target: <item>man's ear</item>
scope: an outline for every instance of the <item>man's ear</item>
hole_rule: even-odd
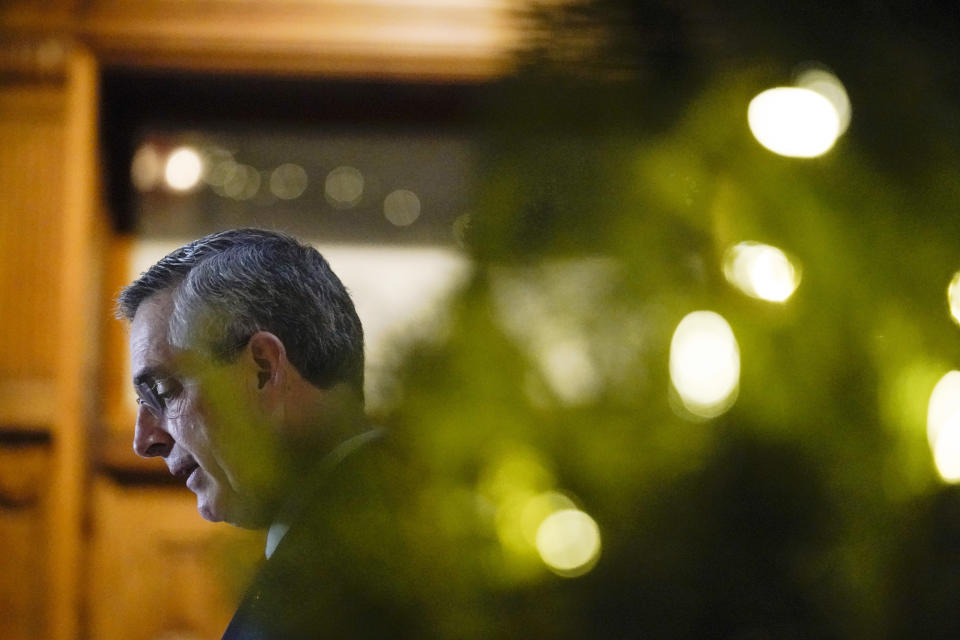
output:
[[[251,337],[248,344],[249,356],[253,362],[257,377],[257,388],[261,390],[269,386],[275,386],[283,382],[284,369],[287,359],[284,345],[276,335],[266,331],[259,331]]]

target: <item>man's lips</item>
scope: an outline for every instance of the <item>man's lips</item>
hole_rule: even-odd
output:
[[[173,475],[181,480],[187,480],[193,471],[199,467],[198,463],[192,462],[179,465],[170,471]]]

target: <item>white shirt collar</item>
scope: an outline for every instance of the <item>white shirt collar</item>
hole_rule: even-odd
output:
[[[268,560],[272,556],[275,550],[289,529],[289,525],[282,522],[275,522],[268,528],[266,539],[265,555]]]

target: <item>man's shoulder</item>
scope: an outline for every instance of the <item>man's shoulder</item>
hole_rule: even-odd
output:
[[[418,627],[414,603],[408,602],[416,576],[409,562],[412,556],[404,523],[410,506],[405,504],[406,470],[388,435],[380,432],[361,438],[321,479],[313,478],[320,486],[303,488],[309,500],[274,553],[262,569],[237,615],[277,631],[268,637],[306,638],[311,637],[425,637]]]

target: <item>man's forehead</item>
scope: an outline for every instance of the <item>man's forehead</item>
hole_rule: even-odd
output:
[[[175,345],[171,339],[171,321],[174,306],[172,290],[166,290],[153,295],[142,302],[133,319],[130,330],[130,350],[134,383],[145,382],[165,377],[201,375],[214,364],[208,352]]]
[[[165,290],[153,294],[142,301],[137,308],[131,323],[132,334],[147,332],[151,333],[161,333],[165,336],[169,329],[169,322],[173,309],[173,298],[171,290]]]
[[[135,382],[147,375],[155,377],[161,374],[169,374],[174,365],[175,354],[169,342],[169,322],[173,306],[170,291],[162,291],[147,298],[138,307],[130,327],[130,352]]]

